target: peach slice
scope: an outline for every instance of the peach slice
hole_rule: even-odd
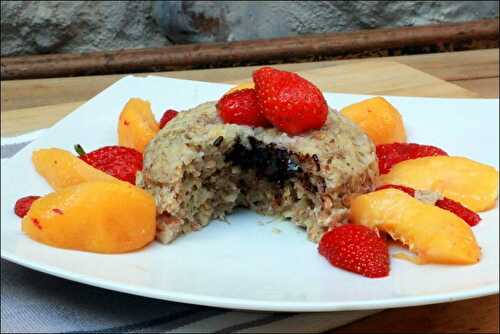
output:
[[[463,157],[443,156],[433,156],[404,161],[393,166],[389,173],[381,176],[377,181],[379,185],[388,184],[396,184],[403,185],[422,190],[429,190],[441,193],[442,195],[460,203],[469,209],[477,212],[486,210],[495,206],[498,193],[498,171],[492,167]]]
[[[459,264],[473,264],[479,262],[481,254],[480,249],[468,224],[451,212],[441,209],[433,205],[422,202],[399,190],[393,189],[385,189],[356,197],[351,203],[350,218],[353,223],[360,224],[388,233],[394,239],[400,241],[412,251],[416,253],[420,263]]]
[[[119,181],[119,180],[89,165],[66,150],[54,148],[37,150],[32,153],[32,161],[38,173],[45,178],[54,190],[58,190],[67,187],[75,185],[88,181]]]
[[[151,110],[150,102],[137,98],[131,98],[127,103],[119,116],[118,133],[119,145],[132,148],[142,153],[146,146],[159,130],[159,126]]]
[[[232,88],[223,95],[226,95],[232,93],[239,90],[247,89],[251,89],[255,88],[255,86],[253,82],[243,82],[245,83],[241,83],[236,86]]]
[[[397,142],[406,142],[406,133],[401,115],[389,102],[382,97],[374,97],[345,107],[341,110],[341,114],[345,116],[355,123],[368,135],[375,145],[385,144]]]
[[[120,253],[135,250],[143,247],[153,241],[156,228],[154,199],[145,191],[125,182],[92,181],[84,183],[49,194],[35,201],[28,213],[22,220],[22,230],[32,239],[55,247],[102,253]]]

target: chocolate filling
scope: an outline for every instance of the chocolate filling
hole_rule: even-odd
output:
[[[238,138],[234,146],[226,153],[225,160],[231,162],[235,165],[240,166],[243,170],[252,169],[256,171],[257,175],[265,178],[269,181],[281,184],[287,180],[303,173],[301,166],[300,166],[294,153],[285,149],[279,148],[274,144],[266,144],[258,140],[254,137],[248,137],[250,148],[245,147]]]

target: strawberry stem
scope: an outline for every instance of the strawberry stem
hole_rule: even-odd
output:
[[[86,155],[86,153],[82,146],[80,144],[76,144],[75,146],[74,144],[74,148],[77,154],[81,157],[85,155]]]

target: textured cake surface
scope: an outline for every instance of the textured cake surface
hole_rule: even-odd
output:
[[[137,184],[152,194],[156,200],[158,218],[157,239],[165,243],[172,241],[180,234],[199,229],[213,219],[222,217],[238,206],[247,207],[267,215],[290,219],[298,225],[305,227],[311,240],[318,241],[323,233],[331,227],[345,221],[352,196],[370,191],[378,174],[377,162],[373,143],[356,125],[331,109],[326,122],[320,130],[310,131],[302,135],[290,136],[273,128],[254,128],[240,125],[224,124],[218,115],[214,102],[207,102],[187,111],[182,112],[165,126],[148,145],[144,153],[144,167],[142,172],[138,173]]]

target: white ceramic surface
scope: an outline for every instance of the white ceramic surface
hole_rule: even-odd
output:
[[[470,298],[499,292],[499,252],[498,208],[481,214],[483,221],[473,230],[483,251],[483,258],[479,264],[471,266],[416,265],[397,259],[392,259],[390,276],[382,279],[370,279],[331,267],[317,252],[316,245],[307,240],[304,231],[286,222],[269,222],[269,218],[242,210],[229,216],[230,224],[216,221],[200,231],[182,237],[167,247],[156,242],[140,252],[120,255],[103,255],[52,248],[32,241],[21,232],[19,220],[12,211],[16,199],[23,196],[51,192],[50,186],[35,172],[30,159],[32,150],[37,148],[56,147],[72,150],[74,143],[82,144],[88,151],[117,142],[116,127],[118,116],[123,106],[130,97],[140,97],[151,101],[157,118],[166,108],[184,109],[221,96],[230,86],[154,77],[144,78],[126,77],[104,91],[62,120],[2,166],[1,181],[1,257],[36,270],[91,285],[144,296],[180,302],[241,309],[283,311],[320,311],[370,309],[428,304]],[[412,142],[431,144],[444,148],[451,155],[462,155],[498,167],[499,137],[499,119],[498,100],[387,97],[402,113]],[[325,94],[330,106],[340,108],[367,96],[342,94]]]

